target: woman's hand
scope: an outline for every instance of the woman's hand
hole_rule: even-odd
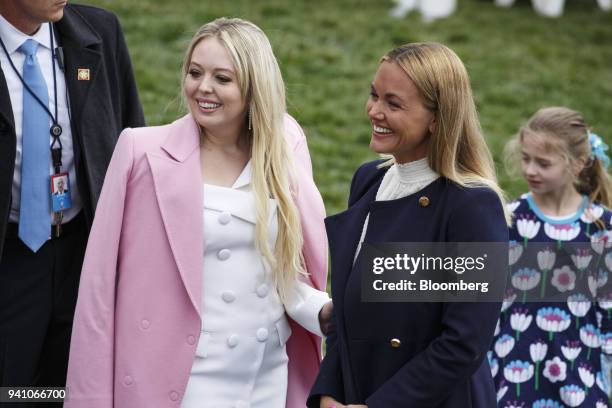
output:
[[[333,309],[333,304],[331,300],[325,304],[324,304],[320,311],[318,316],[321,330],[323,334],[327,335],[330,326]]]
[[[346,406],[340,403],[333,398],[329,396],[322,396],[320,400],[320,408],[347,408]],[[330,303],[332,302],[329,302],[326,306]]]

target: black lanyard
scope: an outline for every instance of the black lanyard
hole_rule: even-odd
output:
[[[2,39],[0,37],[0,43],[9,62],[12,68],[24,87],[38,103],[47,113],[53,122],[50,128],[50,133],[53,138],[50,148],[55,174],[60,173],[62,164],[61,160],[62,154],[62,144],[60,138],[62,133],[62,129],[58,122],[57,84],[55,61],[57,57],[54,46],[54,40],[53,25],[49,22],[50,40],[50,44],[52,56],[53,87],[54,91],[55,107],[55,116],[26,83],[14,64]]]

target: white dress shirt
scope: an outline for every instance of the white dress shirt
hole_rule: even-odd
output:
[[[47,86],[49,98],[49,111],[55,115],[55,106],[56,100],[54,92],[53,71],[49,24],[42,24],[40,28],[34,35],[30,36],[21,32],[0,15],[0,36],[17,71],[22,75],[25,56],[19,51],[19,47],[28,39],[32,39],[39,43],[36,55]],[[0,64],[8,87],[13,113],[16,137],[16,151],[12,190],[12,200],[9,218],[10,222],[18,223],[19,219],[21,176],[22,146],[23,92],[27,92],[13,69],[5,52],[0,49]],[[62,145],[62,172],[69,172],[72,208],[64,212],[63,223],[67,222],[77,214],[82,207],[81,199],[77,189],[77,182],[74,161],[73,142],[70,121],[67,92],[64,75],[56,61],[55,65],[57,90],[58,121],[63,131],[60,137]],[[51,156],[49,152],[49,175],[54,174]],[[53,215],[50,209],[49,218],[49,226],[53,223]],[[48,133],[50,147],[53,140],[52,136]],[[49,117],[49,129],[53,121]],[[54,42],[54,48],[58,45],[55,37]]]

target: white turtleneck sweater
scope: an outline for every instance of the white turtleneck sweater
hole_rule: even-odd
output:
[[[402,198],[414,193],[422,189],[437,179],[440,176],[430,168],[427,161],[427,157],[416,161],[403,164],[394,163],[385,174],[376,195],[376,201],[387,201]],[[365,220],[360,239],[355,253],[354,262],[358,255],[367,230],[369,219],[369,213]]]

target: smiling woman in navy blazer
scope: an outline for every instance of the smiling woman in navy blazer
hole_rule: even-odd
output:
[[[454,52],[441,44],[419,43],[398,47],[383,57],[374,78],[366,108],[372,127],[370,147],[375,152],[388,155],[387,159],[363,164],[353,176],[347,210],[326,220],[332,263],[332,294],[335,307],[332,328],[327,340],[327,352],[308,400],[308,407],[431,408],[490,408],[496,406],[495,391],[486,357],[500,309],[498,303],[366,303],[361,301],[361,276],[355,260],[363,242],[508,242],[507,219],[501,191],[497,185],[492,159],[481,132],[467,73],[463,64]]]

